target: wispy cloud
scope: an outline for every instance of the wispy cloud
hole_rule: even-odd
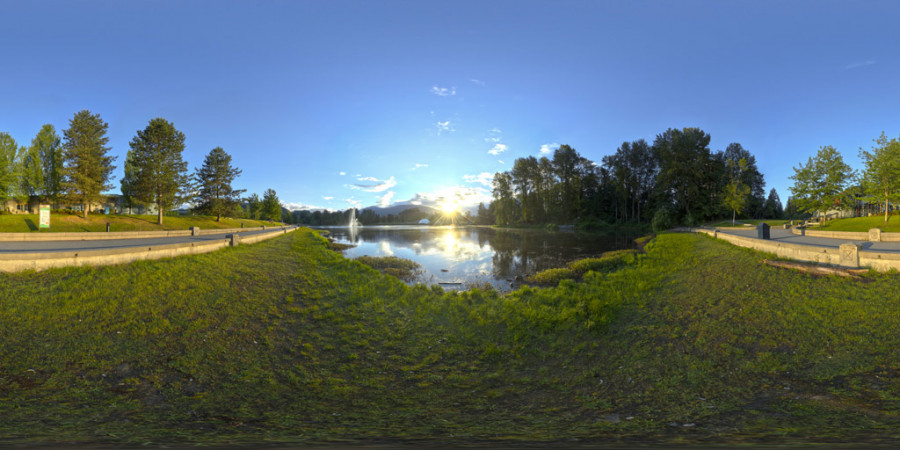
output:
[[[350,186],[351,188],[361,190],[368,192],[382,192],[392,188],[397,184],[393,176],[386,180],[382,180],[372,177],[362,177],[358,178],[358,181],[367,182],[369,183],[356,183]]]
[[[322,198],[327,201],[333,200],[335,198],[332,196],[323,196]]]
[[[431,89],[431,93],[443,97],[456,95],[455,87],[445,88],[439,87],[434,85]]]
[[[362,204],[361,201],[357,200],[353,197],[352,197],[345,199],[346,202],[355,208],[360,208]]]
[[[426,168],[430,165],[426,164],[423,164],[417,163],[410,169],[414,171],[421,168]]]
[[[438,121],[435,125],[437,127],[439,136],[442,132],[454,132],[455,130],[452,123],[448,120],[443,122]]]
[[[487,85],[486,84],[484,81],[473,78],[469,80],[475,84],[483,87]]]
[[[560,146],[560,144],[553,142],[555,143],[545,144],[541,145],[540,150],[539,150],[541,154],[546,155],[550,154]]]
[[[346,175],[346,172],[341,171],[340,173],[339,171],[339,175],[344,176]]]
[[[328,209],[323,207],[312,205],[308,205],[303,203],[293,202],[282,203],[284,207],[290,211],[311,210],[325,210]]]
[[[495,156],[506,151],[508,147],[504,144],[499,144],[499,143],[494,145],[492,149],[488,151],[488,153]]]
[[[876,62],[873,60],[867,60],[863,61],[855,62],[845,66],[845,69],[853,69],[871,65],[874,65]]]
[[[491,186],[494,175],[488,172],[483,172],[476,175],[464,175],[463,177],[466,182],[471,183],[479,183],[486,186]]]
[[[488,136],[484,138],[484,141],[490,143],[497,143],[501,141],[501,136],[502,132],[499,128],[494,128],[488,131]]]
[[[395,192],[391,191],[387,191],[384,195],[380,197],[378,204],[382,207],[386,207],[390,205],[391,201],[395,194]]]
[[[506,163],[502,160],[496,160],[499,162],[497,163],[504,164]]]

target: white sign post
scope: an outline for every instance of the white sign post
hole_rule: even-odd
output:
[[[39,205],[39,229],[45,229],[43,228],[50,229],[50,205]]]

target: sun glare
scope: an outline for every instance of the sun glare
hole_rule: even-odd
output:
[[[441,211],[446,215],[450,215],[458,213],[460,209],[460,205],[456,202],[452,201],[446,201],[440,205]]]

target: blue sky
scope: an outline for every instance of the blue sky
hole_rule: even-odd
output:
[[[235,185],[257,193],[273,187],[284,204],[334,208],[461,195],[473,202],[490,195],[484,174],[509,169],[514,159],[567,143],[593,161],[613,152],[623,140],[652,139],[667,128],[700,127],[711,134],[713,151],[737,141],[754,154],[768,184],[786,201],[793,167],[806,160],[822,145],[834,145],[856,169],[859,147],[869,148],[878,134],[900,135],[900,41],[894,25],[900,11],[898,2],[760,1],[471,1],[436,2],[418,1],[152,1],[1,1],[0,53],[4,62],[0,82],[0,129],[26,145],[45,122],[64,130],[75,112],[86,108],[108,121],[112,153],[118,156],[115,186],[119,185],[129,140],[154,117],[164,117],[187,135],[185,157],[192,170],[214,146],[222,146],[244,172]]]

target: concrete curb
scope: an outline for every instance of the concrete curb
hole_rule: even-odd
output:
[[[0,242],[7,241],[66,241],[89,240],[128,239],[158,238],[188,236],[192,235],[192,230],[166,230],[164,231],[143,231],[121,232],[51,232],[41,233],[37,232],[27,233],[0,233]],[[249,228],[205,229],[200,229],[198,235],[235,233],[264,230],[268,228],[276,228],[280,229],[283,227],[255,227]]]
[[[41,270],[58,267],[81,266],[95,266],[120,264],[138,260],[167,258],[185,255],[207,253],[229,246],[231,241],[227,239],[171,244],[164,244],[148,246],[74,251],[5,253],[0,254],[0,272],[17,272],[27,270]],[[298,227],[280,227],[270,232],[262,233],[243,238],[239,241],[244,244],[255,243],[295,231]],[[242,231],[251,231],[249,228]]]
[[[848,240],[837,248],[833,248],[758,239],[724,233],[720,233],[718,229],[690,228],[684,228],[677,230],[701,233],[723,240],[737,246],[774,254],[780,257],[803,261],[827,264],[837,266],[854,268],[867,267],[878,271],[885,272],[896,269],[900,271],[900,253],[889,253],[861,250],[861,242],[868,239]],[[853,235],[860,234],[868,235],[868,233],[853,233]]]

